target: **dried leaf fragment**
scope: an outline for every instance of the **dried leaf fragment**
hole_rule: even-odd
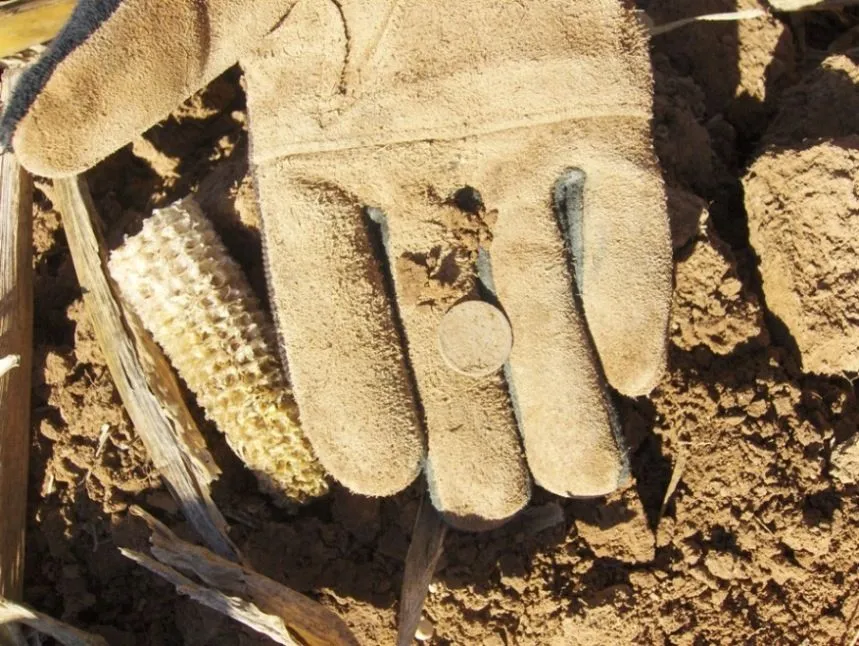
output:
[[[21,623],[49,636],[67,646],[108,646],[108,642],[100,636],[91,634],[73,627],[49,616],[34,610],[24,605],[13,602],[0,596],[0,625],[13,622]]]
[[[254,604],[233,596],[228,595],[195,582],[174,569],[147,555],[120,547],[120,552],[126,557],[144,567],[174,585],[178,593],[185,595],[192,599],[261,633],[276,643],[288,646],[297,646],[292,638],[282,620],[278,617],[264,613]]]
[[[151,529],[152,557],[128,550],[122,550],[123,554],[176,585],[177,591],[190,597],[265,634],[281,644],[295,644],[290,632],[298,636],[302,643],[312,646],[356,646],[357,642],[345,623],[332,612],[320,604],[254,571],[226,560],[202,548],[182,541],[164,525],[139,507],[132,507],[131,512],[145,521]]]

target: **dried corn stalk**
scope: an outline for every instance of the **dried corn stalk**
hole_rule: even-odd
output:
[[[170,529],[139,507],[131,507],[131,514],[143,519],[150,528],[151,556],[121,547],[121,553],[174,585],[179,593],[187,596],[262,633],[277,643],[291,645],[297,643],[292,634],[305,646],[358,646],[358,642],[344,621],[323,605],[248,568],[230,562],[201,547],[180,540]]]
[[[108,646],[107,641],[100,636],[88,633],[21,604],[16,603],[0,596],[0,625],[5,625],[13,623],[22,623],[39,632],[47,635],[65,646]]]
[[[211,483],[220,473],[181,395],[179,385],[166,359],[137,319],[121,306],[113,284],[108,280],[104,245],[97,227],[98,218],[85,177],[77,176],[54,180],[56,202],[62,214],[63,224],[71,255],[83,294],[84,302],[92,321],[96,337],[125,408],[158,471],[191,524],[210,547],[224,557],[238,561],[242,557],[227,535],[227,523],[211,498]]]
[[[20,166],[12,152],[0,153],[0,595],[15,599],[22,598],[25,540],[27,481],[28,476],[30,429],[30,396],[32,353],[33,299],[32,233],[32,179]],[[5,106],[17,81],[18,72],[4,71],[0,99]],[[18,631],[11,626],[0,626],[0,645],[20,643]]]
[[[297,412],[277,356],[277,340],[273,326],[268,322],[237,263],[231,257],[194,200],[188,198],[159,211],[144,223],[141,233],[130,238],[112,254],[109,268],[123,295],[192,390],[209,416],[225,434],[229,444],[256,476],[261,487],[281,503],[303,502],[327,492],[325,474],[297,422]]]

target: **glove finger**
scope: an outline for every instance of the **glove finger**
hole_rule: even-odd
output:
[[[454,312],[464,300],[476,298],[475,256],[452,235],[448,223],[464,217],[461,211],[448,204],[430,204],[425,196],[407,196],[384,207],[384,239],[397,293],[398,306],[406,335],[409,359],[415,376],[426,421],[429,445],[426,472],[432,501],[450,525],[473,532],[498,526],[522,509],[530,499],[530,478],[522,453],[516,421],[501,367],[506,355],[502,328],[509,325],[500,312],[493,322],[501,322],[501,337],[488,353],[501,349],[500,359],[485,365],[455,365],[450,357],[458,340],[451,337],[463,334],[478,345],[484,342],[491,346],[478,317],[455,320]],[[479,303],[475,306],[492,316],[493,307]],[[472,320],[476,330],[468,329]]]
[[[23,165],[32,172],[47,176],[64,176],[84,171],[168,115],[179,103],[235,62],[241,52],[255,45],[291,7],[295,0],[176,2],[172,0],[81,0],[64,28],[36,65],[24,73],[0,124],[0,136],[7,147],[11,143]]]
[[[257,169],[256,176],[264,224],[264,243],[269,287],[303,427],[321,463],[337,479],[356,493],[379,496],[394,494],[409,485],[420,471],[425,451],[424,438],[414,400],[400,338],[396,328],[382,272],[372,252],[360,204],[342,190],[326,185],[311,186],[290,180],[278,163]]]
[[[672,261],[670,235],[665,209],[664,192],[659,174],[652,166],[632,163],[628,158],[593,157],[588,162],[587,174],[579,170],[569,171],[556,186],[556,198],[564,232],[574,257],[576,280],[581,294],[588,326],[593,338],[609,383],[625,396],[647,395],[657,384],[665,369],[667,358],[667,331],[672,289]]]
[[[599,496],[613,491],[626,479],[628,467],[617,419],[580,306],[574,294],[568,256],[544,183],[532,187],[520,186],[513,196],[501,201],[491,249],[490,270],[486,268],[484,279],[496,293],[513,326],[515,341],[508,367],[510,390],[514,400],[529,466],[536,482],[553,493],[565,496]]]

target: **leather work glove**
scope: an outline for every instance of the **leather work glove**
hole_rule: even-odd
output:
[[[3,129],[25,167],[39,175],[58,176],[82,172],[163,118],[180,102],[238,60],[246,76],[252,170],[261,207],[269,289],[305,431],[325,469],[355,493],[378,496],[400,492],[424,468],[434,503],[453,526],[476,530],[498,525],[528,504],[532,481],[561,496],[597,496],[611,492],[627,479],[628,463],[608,384],[629,397],[650,393],[664,370],[672,265],[663,187],[650,142],[651,74],[645,35],[619,0],[184,0],[82,0],[70,22],[38,65],[22,81],[5,115]]]

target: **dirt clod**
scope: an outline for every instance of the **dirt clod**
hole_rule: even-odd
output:
[[[621,492],[613,494],[607,498],[605,502],[596,506],[589,505],[582,517],[576,519],[576,527],[579,534],[597,557],[613,559],[627,563],[645,563],[653,560],[655,553],[655,536],[647,523],[647,519],[640,499],[634,487],[630,487]]]
[[[764,292],[769,309],[785,324],[795,340],[802,358],[803,368],[810,372],[834,374],[859,371],[859,283],[856,279],[859,274],[859,191],[855,175],[859,167],[859,137],[853,136],[824,142],[799,149],[776,150],[759,157],[750,170],[745,182],[751,241],[760,258]]]
[[[681,349],[690,350],[703,345],[718,355],[728,354],[742,344],[765,335],[762,310],[755,295],[743,285],[737,272],[736,261],[730,248],[719,239],[711,224],[705,221],[686,256],[678,260],[675,270],[675,289],[672,316],[672,341]]]

